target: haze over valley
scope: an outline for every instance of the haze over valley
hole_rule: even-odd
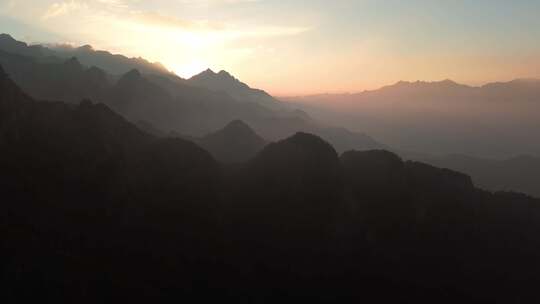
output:
[[[258,0],[136,1],[132,0],[0,1],[0,205],[2,304],[31,301],[91,303],[120,299],[124,301],[216,301],[297,303],[299,299],[312,302],[447,303],[538,303],[536,287],[540,281],[540,87],[539,3],[529,0],[457,2],[413,0],[409,1],[286,1]]]

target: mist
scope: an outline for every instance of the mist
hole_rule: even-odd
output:
[[[405,2],[357,1],[286,1],[64,1],[0,2],[0,25],[9,24],[0,36],[0,207],[2,303],[40,302],[97,303],[120,299],[126,302],[217,302],[296,303],[303,300],[315,303],[539,303],[540,262],[540,85],[538,63],[538,4],[524,0],[509,4],[498,1],[452,2],[413,0]],[[324,91],[357,93],[317,94]]]

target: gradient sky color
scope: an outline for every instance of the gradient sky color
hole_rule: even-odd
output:
[[[486,82],[528,77],[540,78],[540,0],[408,0],[333,0],[152,0],[0,0],[0,31],[12,34],[15,38],[34,43],[50,43],[91,44],[96,48],[161,62],[181,76],[188,77],[209,67],[215,70],[225,69],[252,86],[261,88],[277,95],[288,95],[333,92],[358,91],[375,88],[402,80],[440,80],[449,78],[459,82],[477,85]]]

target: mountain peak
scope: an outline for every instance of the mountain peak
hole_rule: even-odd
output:
[[[238,80],[228,72],[224,70],[222,70],[217,73],[216,73],[211,69],[209,68],[204,71],[198,74],[191,77],[191,80],[198,81],[218,81],[216,80],[222,81],[226,80],[227,81],[234,80],[232,81],[238,82]]]
[[[200,73],[193,76],[192,78],[197,77],[204,77],[202,76],[206,77],[213,76],[217,75],[212,69],[208,68],[207,69]]]
[[[27,52],[28,45],[24,42],[18,41],[8,34],[0,34],[0,44],[3,50],[10,52],[17,53],[22,53]]]
[[[230,139],[233,138],[237,138],[245,140],[252,138],[260,138],[252,128],[247,124],[241,120],[234,120],[229,123],[222,129],[210,135],[211,136],[224,136]]]
[[[134,85],[140,84],[139,83],[142,78],[142,76],[140,72],[136,69],[133,69],[121,76],[117,83],[118,86],[126,88],[132,88],[133,84]]]
[[[0,41],[17,41],[10,35],[5,33],[1,33],[3,34],[0,34]]]
[[[247,85],[243,83],[226,71],[222,70],[218,73],[216,73],[210,69],[207,70],[199,74],[192,77],[187,81],[191,82],[194,86],[205,87],[217,91],[224,91],[234,96],[236,96],[238,92],[244,91],[251,90]]]
[[[250,133],[255,134],[255,133],[251,128],[251,127],[241,120],[233,120],[222,129],[222,131],[227,133],[244,134]]]
[[[218,74],[218,75],[226,77],[233,77],[230,73],[224,70],[221,70]]]
[[[264,139],[257,135],[253,129],[241,120],[233,120],[222,129],[208,135],[201,139],[200,144],[212,154],[217,159],[226,163],[233,163],[245,161],[253,157],[263,148],[266,143]]]
[[[142,76],[138,69],[133,69],[123,75],[121,79],[128,80],[135,80],[141,78]]]
[[[280,142],[305,148],[306,149],[314,151],[318,151],[334,155],[335,155],[337,159],[337,153],[332,145],[331,145],[320,137],[313,134],[302,132],[297,132],[292,136]]]
[[[77,50],[82,51],[89,52],[94,51],[94,48],[90,45],[86,44],[88,45],[84,45],[78,48],[77,49]]]

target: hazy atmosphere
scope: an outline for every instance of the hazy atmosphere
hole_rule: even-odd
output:
[[[540,1],[335,0],[331,1],[214,0],[0,0],[0,303],[95,303],[122,302],[235,303],[462,303],[540,303],[540,105]]]
[[[511,80],[517,78],[540,77],[540,32],[540,2],[532,0],[505,1],[501,0],[451,1],[413,0],[409,1],[343,0],[332,1],[224,0],[163,0],[151,1],[129,0],[34,0],[30,1],[0,0],[0,28],[27,42],[69,43],[75,45],[89,44],[96,48],[159,62],[182,77],[189,77],[208,68],[232,71],[250,85],[264,89],[275,95],[293,95],[332,92],[355,92],[367,89],[373,89],[402,80],[436,80],[451,79],[461,83],[478,85],[493,81]],[[282,75],[283,66],[287,68],[287,75]]]

